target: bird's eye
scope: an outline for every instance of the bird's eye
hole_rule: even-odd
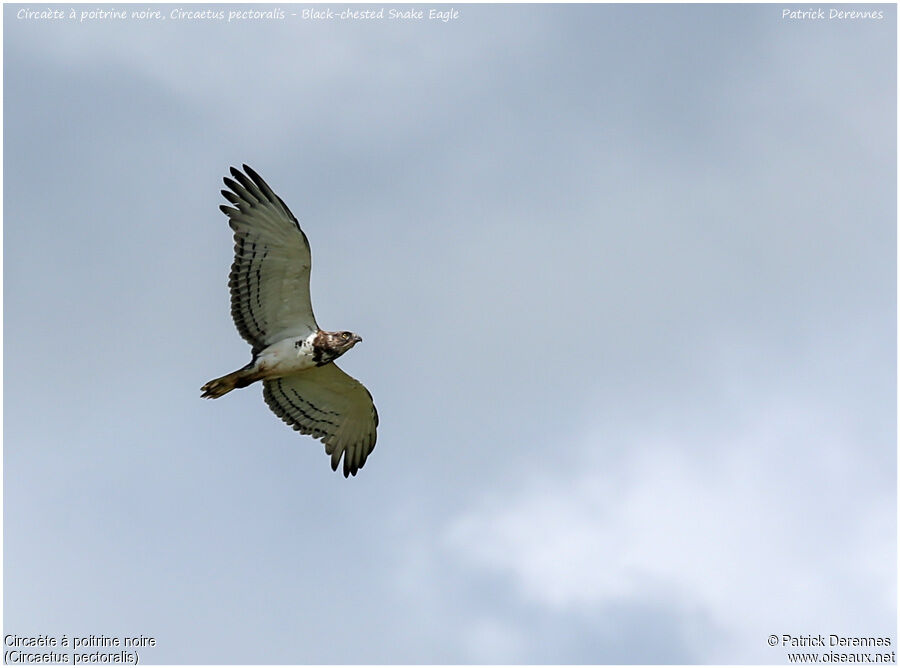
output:
[[[344,340],[346,340],[350,338],[350,333],[348,332],[343,332],[341,335]]]

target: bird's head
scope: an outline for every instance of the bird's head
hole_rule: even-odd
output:
[[[325,364],[339,357],[348,351],[357,343],[363,341],[360,336],[352,332],[347,331],[333,332],[328,332],[320,330],[314,340],[314,357],[319,365]]]
[[[352,332],[346,331],[334,332],[329,333],[332,338],[334,347],[340,349],[342,354],[353,347],[357,343],[362,341],[362,338],[358,335]]]

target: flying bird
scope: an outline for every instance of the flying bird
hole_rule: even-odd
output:
[[[234,233],[235,255],[229,279],[233,320],[239,333],[252,347],[252,361],[243,368],[208,382],[201,389],[203,398],[218,398],[233,390],[261,380],[263,384],[263,398],[272,411],[295,430],[321,440],[335,471],[343,456],[343,474],[355,476],[375,447],[378,416],[371,394],[363,385],[340,369],[333,361],[363,340],[351,331],[322,331],[317,324],[312,309],[309,287],[311,256],[309,243],[296,218],[284,202],[254,170],[244,164],[242,172],[232,167],[224,182],[228,189],[220,192],[231,205],[220,205]]]

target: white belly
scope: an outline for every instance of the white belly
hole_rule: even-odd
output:
[[[276,378],[288,375],[312,368],[316,366],[313,356],[312,340],[315,334],[305,339],[299,338],[286,339],[275,343],[262,350],[257,357],[255,367],[258,371],[262,373],[264,378]]]

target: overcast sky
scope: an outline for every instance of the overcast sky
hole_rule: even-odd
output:
[[[142,663],[786,662],[786,649],[767,645],[769,634],[893,635],[896,628],[896,7],[855,5],[883,13],[883,19],[789,20],[780,6],[459,5],[456,20],[308,21],[289,5],[284,20],[178,20],[142,21],[17,20],[18,5],[4,6],[4,633],[153,635]],[[355,480],[332,473],[321,443],[290,430],[265,407],[258,385],[210,402],[200,400],[200,385],[249,361],[249,350],[231,324],[227,280],[233,244],[218,194],[228,167],[245,161],[259,172],[297,214],[313,248],[312,296],[318,321],[325,329],[352,329],[365,338],[340,364],[370,388],[381,416],[377,448]]]

